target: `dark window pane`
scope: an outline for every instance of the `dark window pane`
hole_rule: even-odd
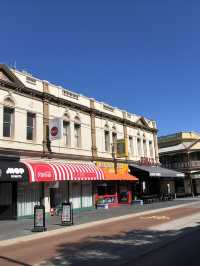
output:
[[[3,118],[4,122],[11,122],[11,116],[13,112],[13,109],[9,108],[4,108],[4,113]]]
[[[33,140],[33,128],[29,127],[27,127],[27,140]]]
[[[31,113],[27,113],[27,126],[32,127],[33,127],[34,124],[35,114]]]
[[[6,107],[4,107],[3,118],[3,136],[6,137],[11,137],[11,127],[12,119],[12,115],[14,111],[14,109]]]
[[[6,137],[10,137],[11,135],[11,133],[10,130],[11,132],[10,128],[10,124],[6,123],[4,123],[3,132],[3,136]]]

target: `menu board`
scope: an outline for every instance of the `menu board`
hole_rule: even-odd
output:
[[[63,204],[62,207],[62,212],[61,219],[63,223],[70,223],[71,221],[71,205],[69,204]]]
[[[36,208],[35,211],[35,226],[38,227],[43,227],[44,225],[44,209],[42,208]]]

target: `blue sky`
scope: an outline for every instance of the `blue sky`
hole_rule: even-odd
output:
[[[1,30],[0,47],[1,51],[0,62],[12,65],[16,62],[17,68],[27,70],[38,77],[66,87],[85,95],[140,115],[156,120],[159,130],[159,135],[177,132],[183,130],[200,131],[199,115],[200,83],[200,1],[194,0],[172,0],[166,1],[156,0],[100,0],[62,0],[56,1],[50,0],[34,1],[22,0],[16,1],[1,1],[1,13],[0,20]]]

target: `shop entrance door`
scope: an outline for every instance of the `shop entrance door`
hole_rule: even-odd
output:
[[[0,220],[14,219],[16,218],[16,214],[17,196],[17,183],[15,182],[0,182]]]

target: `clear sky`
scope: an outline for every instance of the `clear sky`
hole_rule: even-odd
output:
[[[200,1],[196,0],[116,0],[32,0],[12,0],[8,1],[1,1],[0,30],[1,34],[0,41],[0,62],[13,66],[15,62],[18,69],[24,69],[39,77],[85,95],[140,115],[156,120],[160,135],[177,132],[183,130],[200,131],[199,105],[200,93]]]

